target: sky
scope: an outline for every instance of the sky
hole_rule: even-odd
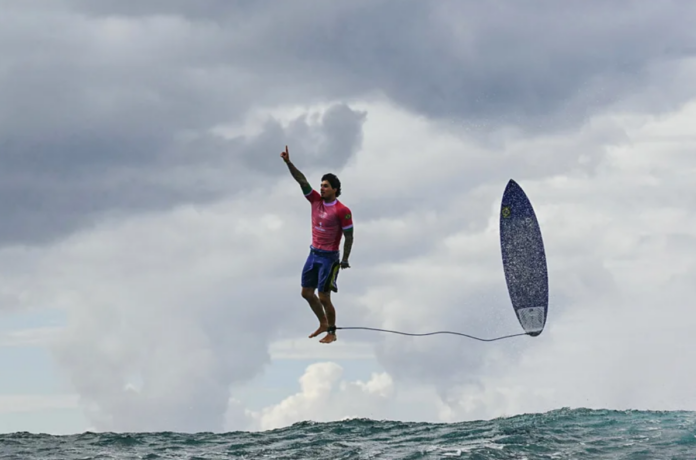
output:
[[[498,2],[352,0],[327,2],[207,1],[151,0],[147,2],[56,0],[49,2],[0,0],[0,299],[0,432],[77,433],[87,431],[263,431],[307,420],[328,421],[352,418],[438,422],[484,419],[570,407],[696,411],[693,359],[696,232],[695,204],[696,38],[694,2]],[[540,223],[548,262],[550,293],[547,326],[541,335],[485,343],[448,335],[413,337],[370,331],[338,331],[338,341],[328,346],[308,337],[318,323],[300,292],[300,276],[311,242],[310,207],[279,155],[287,144],[291,160],[316,188],[324,172],[335,172],[342,182],[341,201],[352,210],[356,233],[349,268],[340,272],[335,300],[339,326],[362,326],[412,332],[452,330],[486,338],[521,332],[506,290],[499,245],[498,212],[505,184],[514,178],[530,197]]]

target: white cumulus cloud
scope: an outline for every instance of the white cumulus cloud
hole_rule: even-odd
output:
[[[307,367],[300,379],[301,391],[286,398],[277,404],[266,407],[258,412],[249,412],[250,416],[253,420],[252,429],[267,430],[287,426],[297,422],[309,420],[319,422],[350,418],[375,418],[385,410],[392,398],[395,390],[393,381],[387,373],[373,373],[369,381],[346,381],[342,379],[343,370],[341,366],[332,362],[318,362]]]

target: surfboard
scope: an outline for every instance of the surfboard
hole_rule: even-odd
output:
[[[504,273],[510,299],[515,312],[522,328],[529,336],[538,336],[543,331],[547,319],[549,294],[547,264],[544,246],[540,227],[532,205],[524,191],[514,180],[510,179],[504,191],[501,203],[499,228],[501,249]]]

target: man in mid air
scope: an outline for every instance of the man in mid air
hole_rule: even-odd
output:
[[[330,343],[336,341],[336,318],[335,309],[331,301],[331,291],[337,292],[337,278],[339,269],[350,268],[348,261],[353,242],[353,223],[351,210],[336,198],[341,195],[341,185],[339,180],[334,174],[328,173],[322,177],[320,192],[315,191],[310,185],[305,176],[291,163],[287,147],[279,156],[285,161],[292,175],[300,185],[305,197],[311,204],[312,240],[309,253],[302,272],[301,283],[302,288],[301,295],[309,304],[319,321],[319,328],[308,337],[315,337],[323,332],[328,333],[319,342]],[[345,234],[343,257],[339,261],[339,247],[341,239]],[[314,293],[318,290],[318,298]]]

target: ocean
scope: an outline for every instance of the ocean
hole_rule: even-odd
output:
[[[529,414],[483,421],[438,424],[357,419],[328,423],[302,422],[285,428],[260,432],[205,433],[189,434],[167,432],[155,433],[87,433],[65,436],[56,436],[23,432],[0,435],[0,459],[62,459],[79,460],[102,459],[296,459],[300,460],[321,459],[339,460],[344,459],[529,459],[696,459],[696,412],[621,411],[578,409],[560,409],[542,414]]]

